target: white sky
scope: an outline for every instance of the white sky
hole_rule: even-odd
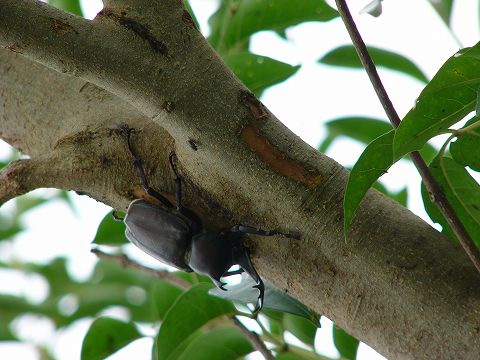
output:
[[[318,59],[337,46],[351,43],[340,19],[326,23],[308,23],[287,30],[288,42],[269,32],[259,33],[252,40],[251,51],[303,67],[296,75],[282,84],[266,91],[262,100],[286,125],[312,146],[317,146],[325,134],[322,123],[342,116],[359,115],[386,118],[365,73],[357,70],[347,70],[316,64]],[[29,212],[24,219],[29,230],[19,235],[14,243],[0,243],[0,260],[22,259],[27,261],[46,262],[60,255],[69,257],[69,269],[76,278],[88,278],[96,258],[90,254],[90,243],[95,234],[98,223],[110,209],[84,196],[74,196],[78,214],[74,215],[63,203],[56,201]],[[445,60],[460,48],[426,0],[383,0],[383,14],[378,18],[357,14],[370,0],[349,1],[357,24],[367,44],[395,51],[409,57],[431,78]],[[79,359],[81,341],[89,325],[89,320],[84,320],[53,337],[48,323],[29,318],[16,321],[16,327],[25,339],[50,344],[59,359]],[[380,74],[398,112],[403,116],[413,104],[423,85],[418,81],[393,72],[380,70]],[[479,21],[478,0],[455,1],[453,29],[464,46],[471,46],[479,40]],[[407,162],[401,162],[390,170],[382,179],[390,189],[398,190],[407,185],[409,189],[409,207],[420,216],[426,219],[419,197],[419,177]],[[40,302],[46,295],[46,288],[41,280],[0,271],[0,291],[26,295],[30,300]],[[327,154],[346,166],[352,166],[362,151],[361,145],[346,140],[337,140]],[[151,339],[141,339],[109,358],[117,360],[134,358],[138,360],[150,359]],[[37,359],[33,345],[2,345],[0,347],[0,359]],[[206,20],[216,7],[216,0],[191,0],[192,6],[198,15],[204,34],[208,29]],[[322,319],[323,328],[317,334],[318,348],[331,357],[338,355],[331,343],[331,328],[327,320]],[[91,19],[99,9],[98,0],[86,0],[84,9]],[[359,359],[381,358],[363,345]],[[156,264],[132,247],[131,255],[150,265]],[[112,310],[108,312],[121,317],[120,311]],[[8,213],[8,203],[0,211]]]

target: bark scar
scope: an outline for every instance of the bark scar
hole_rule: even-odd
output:
[[[143,25],[132,18],[127,17],[125,10],[118,14],[109,9],[105,8],[97,15],[101,16],[105,16],[113,19],[121,25],[131,31],[144,40],[148,42],[153,51],[157,52],[163,55],[168,55],[168,50],[166,45],[155,37],[147,26]]]
[[[58,34],[65,34],[71,32],[78,34],[78,32],[70,25],[62,21],[57,19],[51,18],[50,21],[51,21],[50,26],[53,31]]]
[[[252,124],[247,123],[243,128],[241,132],[241,139],[248,147],[252,151],[256,154],[270,167],[277,173],[302,183],[310,187],[316,187],[321,181],[321,176],[314,173],[308,170],[303,166],[297,162],[289,158],[286,154],[282,152],[274,146],[262,135],[258,131]]]
[[[241,102],[247,106],[255,119],[259,120],[267,118],[269,114],[267,109],[259,99],[252,93],[250,91],[242,90],[240,93],[240,98]]]

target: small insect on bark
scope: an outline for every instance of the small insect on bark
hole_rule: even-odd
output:
[[[245,234],[251,234],[263,236],[281,235],[288,237],[297,237],[293,235],[273,230],[264,230],[240,224],[236,225],[225,231],[219,232],[209,232],[204,229],[201,219],[191,210],[182,205],[182,184],[175,165],[176,156],[174,152],[169,153],[169,162],[175,181],[175,204],[171,203],[168,199],[149,186],[142,163],[134,151],[131,142],[131,135],[134,129],[127,129],[127,140],[128,150],[131,156],[142,185],[147,194],[158,200],[159,205],[153,204],[143,199],[138,199],[131,202],[126,213],[125,217],[120,217],[113,211],[113,215],[116,220],[124,222],[126,226],[125,235],[132,243],[151,256],[164,263],[184,271],[207,275],[220,289],[227,290],[221,278],[239,274],[246,272],[256,283],[255,287],[259,292],[254,311],[255,314],[262,309],[264,294],[264,283],[251,262],[248,250],[243,244]],[[232,271],[228,270],[234,265],[238,265],[241,269]]]

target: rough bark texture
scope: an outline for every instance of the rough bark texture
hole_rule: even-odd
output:
[[[42,3],[25,0],[0,0],[0,66],[0,95],[1,137],[30,156],[30,160],[15,162],[1,173],[0,198],[2,202],[38,187],[54,187],[81,191],[114,207],[125,208],[132,199],[144,195],[132,166],[118,124],[126,123],[135,128],[134,145],[145,163],[151,183],[169,197],[174,185],[167,164],[167,153],[175,148],[182,176],[186,182],[186,202],[213,228],[239,223],[301,233],[301,241],[278,238],[253,240],[254,262],[263,277],[336,323],[386,356],[393,358],[477,359],[480,352],[480,278],[462,251],[412,213],[375,191],[369,193],[359,211],[347,242],[343,238],[342,199],[347,173],[339,164],[310,147],[281,124],[231,73],[192,24],[179,0],[143,1],[138,0],[106,1],[106,8],[92,22],[66,14]]]

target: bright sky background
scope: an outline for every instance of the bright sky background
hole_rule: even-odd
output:
[[[251,47],[251,51],[302,67],[296,75],[282,84],[266,91],[262,100],[279,119],[312,146],[316,147],[325,135],[324,122],[341,116],[358,115],[386,118],[365,73],[358,70],[347,70],[321,65],[316,62],[322,55],[338,46],[351,43],[340,19],[327,23],[308,23],[287,30],[288,43],[270,31],[255,35]],[[18,259],[45,263],[58,256],[69,257],[69,269],[74,276],[81,279],[88,277],[95,262],[95,256],[90,254],[90,243],[95,234],[98,223],[110,209],[86,196],[73,195],[78,215],[73,214],[64,203],[56,201],[29,212],[24,219],[29,229],[18,236],[14,243],[0,242],[0,260]],[[445,60],[459,49],[459,45],[426,0],[383,0],[383,14],[378,18],[357,14],[370,0],[349,1],[357,24],[367,44],[399,52],[412,60],[431,78]],[[34,342],[46,342],[51,345],[58,359],[79,359],[81,341],[90,323],[87,319],[52,336],[52,328],[49,323],[31,316],[19,319],[14,326],[24,339]],[[413,105],[423,85],[418,81],[393,72],[381,70],[380,74],[398,112],[403,116]],[[479,21],[478,0],[456,1],[453,17],[453,30],[463,46],[471,46],[479,40]],[[409,206],[416,214],[427,219],[419,197],[419,177],[406,162],[400,162],[382,178],[389,189],[399,190],[407,184],[409,191]],[[0,291],[24,295],[39,304],[47,294],[47,289],[42,280],[4,271],[0,273]],[[347,167],[353,165],[363,149],[353,141],[337,140],[327,154]],[[151,340],[143,339],[135,342],[108,359],[150,359]],[[37,359],[33,345],[1,344],[0,358],[5,360],[14,359]],[[216,7],[216,0],[191,0],[192,5],[199,18],[203,34],[209,32],[206,20]],[[325,318],[317,336],[318,348],[331,357],[339,355],[331,343],[331,326]],[[84,9],[91,19],[102,5],[98,0],[85,0]],[[154,267],[156,263],[132,247],[128,254]],[[361,346],[359,359],[381,358],[365,346]],[[108,313],[117,316],[123,316],[119,309],[110,309]],[[0,211],[7,214],[10,204],[6,204]],[[39,193],[47,196],[53,190],[44,190]],[[3,146],[2,154],[7,154],[8,150]]]

